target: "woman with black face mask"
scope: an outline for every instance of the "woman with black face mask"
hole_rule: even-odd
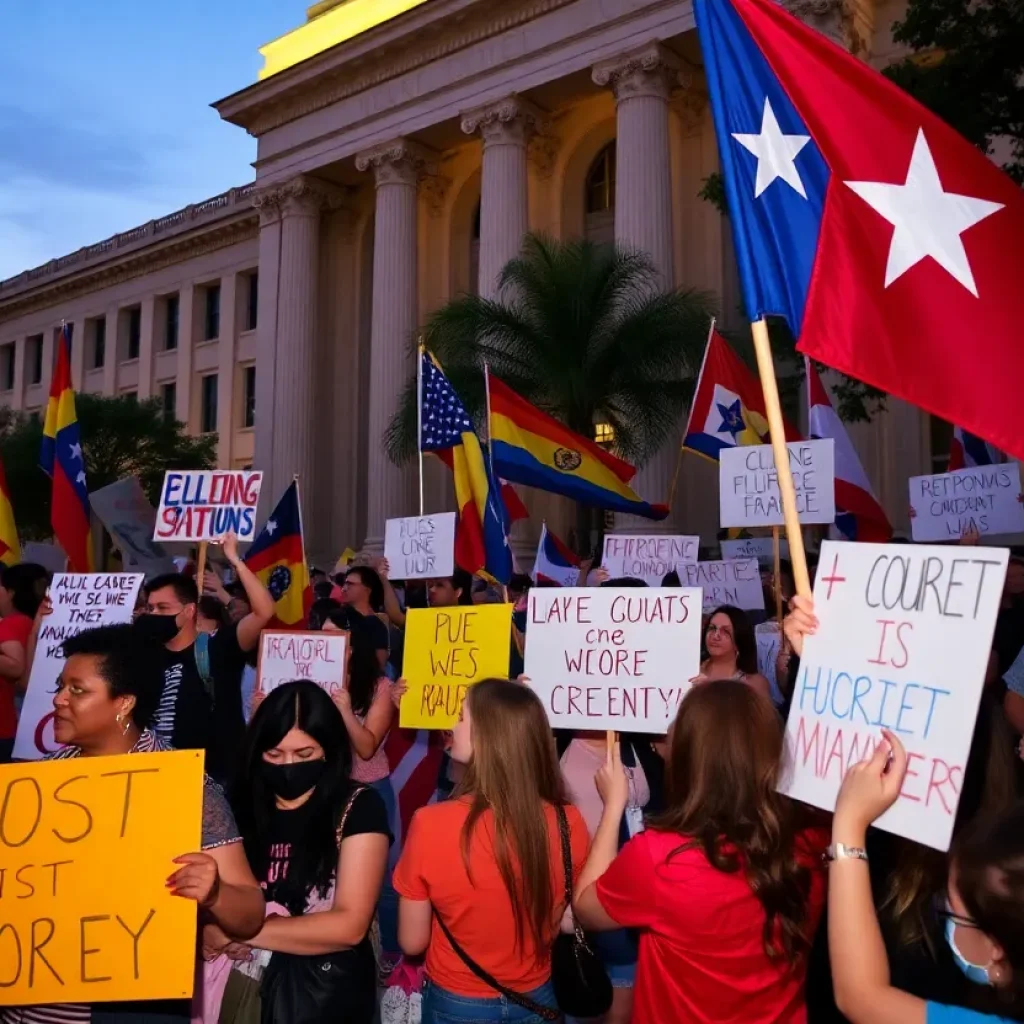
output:
[[[341,717],[327,693],[310,681],[296,681],[277,688],[262,700],[247,729],[239,780],[231,797],[249,861],[266,894],[269,915],[262,930],[247,944],[232,943],[214,927],[203,932],[205,955],[223,952],[237,963],[229,982],[220,1019],[225,1023],[262,1019],[263,1024],[370,1024],[375,1016],[377,972],[369,934],[384,875],[390,839],[385,804],[373,789],[351,781],[351,748]]]

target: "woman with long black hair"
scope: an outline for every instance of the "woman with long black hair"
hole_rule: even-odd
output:
[[[231,797],[249,860],[268,900],[287,913],[271,914],[248,946],[271,954],[260,989],[263,1024],[312,1024],[329,1020],[338,1024],[371,1024],[376,1006],[376,970],[369,934],[387,861],[389,834],[385,806],[375,791],[350,780],[352,756],[348,735],[328,694],[310,681],[296,681],[275,689],[262,700],[247,730],[239,782]],[[244,975],[234,974],[225,999],[221,1020],[237,1019],[239,1007],[249,1005],[255,984],[248,969]],[[250,951],[209,934],[203,937],[208,950],[221,949],[234,959],[245,960]]]

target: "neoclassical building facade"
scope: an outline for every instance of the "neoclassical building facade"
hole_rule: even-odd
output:
[[[268,501],[298,473],[302,481],[308,549],[323,558],[349,545],[380,546],[385,519],[417,510],[416,466],[396,467],[385,456],[381,439],[414,366],[414,338],[429,313],[460,291],[494,295],[499,272],[529,229],[561,238],[585,236],[641,248],[653,257],[665,287],[694,287],[714,293],[728,325],[743,327],[727,222],[699,193],[718,160],[690,3],[671,0],[327,0],[309,8],[307,24],[263,49],[267,64],[259,82],[214,104],[220,115],[258,138],[255,182],[0,282],[0,401],[33,413],[43,406],[60,321],[74,324],[73,376],[82,391],[156,397],[193,431],[217,431],[220,464],[262,468]],[[885,412],[852,430],[866,469],[897,528],[907,529],[907,475],[929,471],[944,457],[942,432],[920,411],[891,400]],[[890,30],[900,0],[788,0],[788,6],[864,58],[880,65],[893,56]],[[717,527],[716,468],[686,454],[670,527],[713,537]],[[533,494],[531,522],[516,532],[516,548],[526,551],[544,520],[564,531],[572,518],[559,498]],[[635,487],[649,500],[665,500],[677,462],[674,443],[640,470]],[[452,507],[453,495],[447,469],[427,461],[427,510]]]

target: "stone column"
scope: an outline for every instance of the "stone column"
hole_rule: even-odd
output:
[[[543,116],[537,107],[519,97],[513,96],[463,114],[461,125],[464,134],[481,134],[483,145],[481,199],[481,230],[479,268],[479,294],[485,298],[496,298],[499,279],[504,266],[520,253],[523,237],[528,229],[528,185],[527,148],[531,135],[543,125]]]
[[[680,76],[678,60],[656,42],[644,48],[604,62],[593,68],[593,81],[614,91],[617,107],[617,177],[615,211],[616,242],[621,246],[642,250],[650,256],[658,272],[660,285],[667,291],[674,287],[673,204],[669,126],[669,97]],[[678,460],[679,438],[673,438],[640,469],[632,485],[639,495],[651,503],[666,502]],[[616,529],[633,533],[673,531],[679,520],[675,514],[661,524],[630,516],[616,516]]]
[[[237,331],[238,295],[238,274],[231,272],[221,279],[220,316],[220,325],[218,345],[217,448],[218,466],[232,467],[233,445],[235,429],[234,400],[236,371],[235,358]]]
[[[406,468],[395,466],[385,453],[384,435],[398,409],[400,392],[415,369],[412,344],[418,323],[418,183],[431,158],[427,151],[406,139],[398,139],[357,155],[356,168],[374,173],[376,193],[374,240],[368,443],[367,534],[363,547],[376,553],[382,550],[386,519],[411,514],[415,508],[413,493],[414,474]]]

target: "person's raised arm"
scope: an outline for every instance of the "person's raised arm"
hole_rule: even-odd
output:
[[[387,558],[379,557],[373,560],[373,566],[381,581],[383,589],[385,612],[392,623],[399,628],[404,628],[406,616],[402,610],[396,594],[389,578],[389,564]]]
[[[241,559],[238,552],[237,538],[232,533],[224,538],[223,549],[225,557],[235,571],[239,581],[243,586],[251,611],[237,625],[236,633],[238,644],[242,651],[248,652],[254,650],[259,642],[260,634],[274,616],[275,610],[274,600],[269,591]]]
[[[23,669],[22,673],[15,681],[15,688],[20,692],[24,693],[27,689],[38,644],[39,637],[43,622],[53,611],[52,603],[48,593],[42,602],[35,617],[32,629],[29,634],[25,648]]]
[[[368,760],[374,755],[387,735],[394,717],[395,707],[392,700],[390,683],[385,679],[378,684],[369,710],[361,724],[352,709],[350,692],[347,688],[335,690],[331,697],[340,713],[355,752],[362,760]]]
[[[828,934],[832,976],[836,1005],[852,1024],[926,1024],[926,1002],[892,987],[885,946],[874,906],[868,862],[861,856],[839,856],[829,865]],[[900,741],[893,733],[883,729],[883,738],[876,747],[872,757],[849,768],[840,791],[833,819],[833,855],[838,854],[837,845],[864,853],[867,827],[897,801],[906,774],[908,757]]]

